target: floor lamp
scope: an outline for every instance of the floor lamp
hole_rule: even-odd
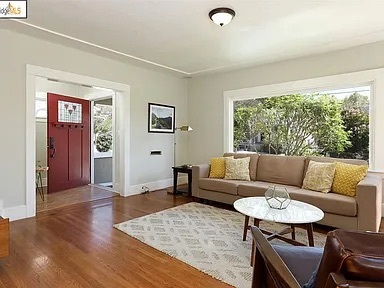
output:
[[[193,128],[192,127],[188,125],[183,125],[185,126],[175,127],[175,132],[173,136],[174,143],[173,152],[173,165],[175,168],[176,164],[176,141],[175,137],[176,131],[180,131],[189,132],[193,130]]]

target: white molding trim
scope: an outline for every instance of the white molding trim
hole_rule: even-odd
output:
[[[26,152],[26,164],[26,172],[25,170],[26,178],[26,210],[25,217],[31,217],[35,216],[36,212],[36,192],[35,187],[36,175],[35,171],[36,159],[36,127],[35,114],[36,80],[36,76],[31,73],[28,73],[28,68],[30,69],[27,64],[26,75]]]
[[[224,134],[223,132],[224,138],[223,148],[222,155],[226,152],[233,151],[233,121],[233,100],[230,95],[227,94],[227,92],[224,92]]]
[[[36,146],[35,108],[35,85],[36,77],[41,77],[55,79],[64,82],[76,84],[101,87],[110,89],[116,91],[116,106],[120,104],[119,110],[124,111],[123,117],[119,120],[125,122],[120,124],[119,129],[116,133],[118,138],[120,137],[124,142],[120,141],[116,141],[116,148],[120,147],[120,155],[121,163],[116,163],[114,170],[118,171],[114,185],[121,195],[127,195],[130,185],[130,130],[130,85],[110,81],[92,77],[61,71],[43,67],[27,64],[26,67],[26,172],[26,211],[23,218],[36,216],[35,170],[35,163],[36,159],[35,150]]]
[[[315,78],[275,84],[265,85],[241,89],[224,91],[224,130],[223,144],[224,152],[228,152],[233,151],[233,101],[254,98],[261,98],[277,96],[288,94],[312,92],[316,92],[360,86],[371,85],[370,110],[370,131],[374,132],[370,134],[370,170],[377,172],[384,172],[384,149],[375,149],[375,147],[384,147],[384,133],[379,124],[383,122],[384,118],[384,114],[378,111],[377,107],[384,107],[384,78],[384,68],[369,70]]]
[[[90,138],[91,136],[90,142],[91,146],[90,147],[90,184],[94,184],[94,147],[95,145],[93,140],[94,132],[94,100],[90,100],[88,99],[90,102]],[[113,138],[114,138],[113,136],[112,140],[113,142]]]
[[[113,91],[111,95],[111,91],[101,91],[104,92],[108,92],[108,96],[97,94],[92,95],[86,100],[89,100],[91,109],[90,113],[91,119],[90,132],[91,138],[94,133],[94,109],[95,101],[99,100],[108,99],[112,99],[112,147],[115,147],[116,143],[116,138],[117,132],[115,118],[116,111],[117,111],[115,99],[116,99],[116,93]],[[95,144],[92,144],[90,151],[90,163],[91,177],[90,184],[94,184],[94,165],[95,159],[101,158],[112,157],[112,165],[115,169],[112,169],[112,181],[115,182],[114,177],[116,168],[116,163],[113,157],[116,155],[112,152],[99,152],[95,153],[94,148]]]
[[[130,190],[130,168],[126,172],[123,167],[130,167],[130,117],[127,117],[126,111],[130,111],[130,101],[129,97],[125,97],[121,91],[116,91],[115,96],[113,99],[114,105],[117,109],[115,109],[113,119],[114,119],[113,124],[116,130],[116,146],[113,150],[113,156],[112,160],[115,167],[121,167],[115,171],[120,171],[118,176],[115,172],[112,176],[114,184],[113,185],[117,191],[120,191],[121,195],[127,195]],[[130,93],[129,86],[127,92]],[[121,174],[124,173],[124,176]]]
[[[3,210],[1,215],[5,218],[9,218],[10,221],[13,221],[26,218],[28,217],[27,214],[27,207],[26,205],[22,205],[20,206],[16,206],[5,208]]]
[[[167,179],[146,183],[130,186],[130,193],[127,195],[120,195],[123,196],[128,196],[140,194],[142,191],[142,186],[146,186],[152,191],[169,188],[169,187],[173,187],[173,178],[169,178]],[[178,177],[178,185],[180,185],[188,183],[188,176],[182,176]]]
[[[115,94],[113,90],[101,90],[96,92],[95,92],[91,94],[86,94],[84,97],[85,100],[95,101],[99,100],[108,99],[112,98],[114,94]]]
[[[139,61],[153,65],[159,67],[176,72],[189,76],[188,75],[194,74],[192,73],[186,72],[181,70],[164,65],[141,58],[125,53],[112,49],[99,45],[89,42],[61,33],[41,27],[42,26],[35,25],[24,21],[16,20],[18,19],[13,19],[10,21],[15,21],[21,24],[29,26],[34,28],[46,32],[65,38],[81,43],[87,45],[103,50],[117,54],[123,56]],[[99,86],[102,87],[104,86]]]

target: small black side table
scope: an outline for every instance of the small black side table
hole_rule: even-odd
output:
[[[178,174],[179,173],[184,173],[188,174],[188,196],[191,196],[192,194],[192,168],[191,166],[187,166],[181,165],[183,166],[178,166],[172,167],[173,171],[174,178],[173,189],[173,193],[174,195],[183,193],[185,191],[177,190]]]

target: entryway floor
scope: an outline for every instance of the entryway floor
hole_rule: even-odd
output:
[[[36,193],[36,213],[41,212],[72,205],[74,204],[86,202],[119,196],[119,194],[111,191],[108,189],[104,189],[97,187],[87,185],[71,189],[49,194],[47,194],[45,188],[44,191],[45,201],[43,201],[38,193]]]

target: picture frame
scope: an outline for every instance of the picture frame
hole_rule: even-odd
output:
[[[175,106],[153,103],[148,103],[148,133],[175,133]]]

